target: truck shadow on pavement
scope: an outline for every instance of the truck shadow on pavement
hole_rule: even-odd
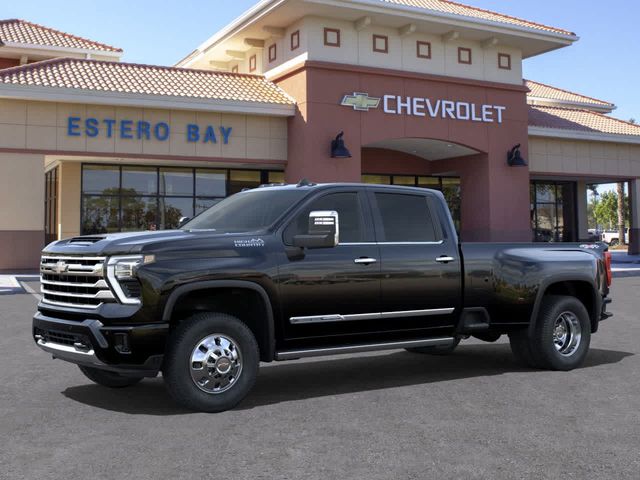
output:
[[[415,385],[428,385],[433,383],[477,377],[487,377],[514,372],[536,371],[519,366],[512,357],[509,346],[504,344],[491,345],[463,345],[453,355],[446,357],[414,354],[406,352],[381,353],[381,355],[344,358],[333,358],[326,360],[270,364],[261,368],[256,384],[248,396],[235,410],[244,410],[277,403]],[[165,390],[161,378],[143,381],[136,386],[122,390],[112,390],[93,384],[89,384],[67,388],[61,393],[68,398],[87,405],[128,414],[165,415],[176,415],[194,413],[176,406]],[[592,348],[582,369],[617,363],[634,353]]]

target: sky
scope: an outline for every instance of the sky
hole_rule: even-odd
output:
[[[626,120],[634,117],[640,122],[640,97],[637,84],[640,76],[640,61],[635,50],[637,23],[640,16],[640,2],[636,0],[466,0],[467,4],[500,12],[576,32],[581,38],[573,46],[526,60],[524,68],[526,77],[615,103],[619,107],[613,115]],[[0,18],[21,18],[123,48],[125,52],[123,61],[164,65],[171,65],[188,54],[214,33],[257,2],[257,0],[113,0],[102,2],[82,0],[1,0],[0,5]]]

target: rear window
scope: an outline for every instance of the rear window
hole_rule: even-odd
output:
[[[379,241],[390,242],[434,242],[438,240],[426,197],[419,195],[413,195],[389,193],[375,193],[376,200],[381,218],[383,232]]]

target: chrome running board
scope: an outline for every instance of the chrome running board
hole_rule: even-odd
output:
[[[451,346],[454,342],[454,337],[442,337],[438,338],[434,338],[384,343],[365,344],[346,346],[308,349],[284,351],[276,352],[275,357],[276,360],[289,360],[302,358],[333,355],[398,349],[422,347]]]

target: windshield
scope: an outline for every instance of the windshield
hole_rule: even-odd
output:
[[[208,209],[183,226],[182,230],[213,230],[223,233],[234,233],[260,231],[268,228],[292,206],[307,194],[308,190],[279,190],[257,189],[236,194],[229,197]]]

